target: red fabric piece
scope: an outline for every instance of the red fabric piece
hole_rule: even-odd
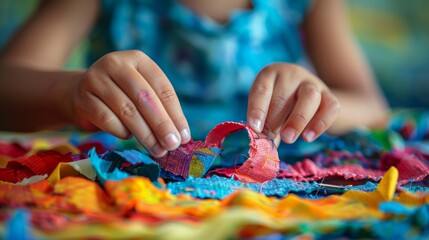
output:
[[[0,181],[3,181],[15,183],[22,181],[24,178],[28,178],[32,176],[37,175],[51,174],[60,162],[69,162],[73,160],[69,154],[62,154],[55,151],[42,151],[30,156],[26,156],[18,158],[14,160],[9,161],[5,168],[0,169]]]
[[[407,150],[403,151],[394,151],[387,153],[381,158],[381,162],[380,167],[384,170],[388,170],[391,166],[395,166],[398,170],[399,174],[398,183],[400,185],[406,184],[411,181],[422,181],[425,177],[429,175],[429,166],[427,162],[423,162],[426,160],[419,159],[413,152],[408,152]]]
[[[159,165],[165,170],[173,173],[182,177],[186,180],[188,178],[190,163],[194,152],[199,149],[206,148],[210,147],[204,142],[200,141],[194,141],[192,140],[186,144],[180,146],[177,150],[169,152],[167,155],[160,159],[156,159]]]
[[[94,141],[90,141],[80,144],[77,146],[79,150],[83,153],[87,153],[93,148],[95,148],[96,153],[99,154],[105,153],[107,150],[103,144],[102,142]]]
[[[220,147],[225,137],[233,132],[243,129],[246,129],[249,135],[250,140],[249,157],[240,167],[234,169],[234,174],[235,178],[243,182],[256,183],[266,182],[273,179],[277,176],[279,169],[279,159],[277,149],[273,141],[266,136],[255,132],[246,124],[233,122],[226,122],[217,125],[214,129],[210,131],[206,138],[206,143],[214,144]]]
[[[385,154],[380,160],[380,165],[379,169],[365,169],[360,165],[348,164],[323,168],[317,166],[315,162],[309,159],[304,160],[291,165],[287,165],[286,170],[281,169],[276,178],[286,178],[298,181],[316,181],[331,177],[334,178],[340,177],[346,180],[351,180],[355,181],[362,180],[368,180],[379,181],[383,176],[387,169],[394,165],[399,171],[398,185],[403,185],[408,183],[411,181],[420,181],[429,175],[429,166],[422,160],[418,158],[413,154],[407,152],[396,151]],[[224,168],[211,171],[207,176],[211,176],[214,174],[229,177],[233,176],[237,170],[236,166],[235,168]]]
[[[7,156],[14,158],[20,157],[25,155],[29,150],[30,149],[25,148],[19,144],[17,143],[6,143],[0,142],[0,155],[4,155]]]
[[[191,141],[187,144],[183,145],[178,149],[159,159],[155,159],[160,165],[165,170],[184,177],[186,179],[188,176],[190,162],[195,151],[201,148],[221,148],[223,140],[231,133],[239,130],[246,129],[249,135],[250,141],[249,157],[243,164],[243,165],[234,170],[234,176],[240,181],[252,183],[259,183],[271,180],[276,177],[279,170],[279,161],[277,149],[272,140],[262,134],[257,134],[247,125],[243,123],[229,122],[225,122],[218,125],[210,131],[205,140],[205,142],[199,141]]]
[[[370,179],[376,181],[380,180],[384,176],[385,170],[370,169],[366,169],[359,165],[349,164],[329,167],[327,168],[321,168],[316,165],[313,161],[309,159],[305,159],[292,165],[288,165],[288,170],[280,170],[278,177],[281,178],[290,178],[296,181],[313,181],[320,180],[326,177],[342,177],[347,180],[351,179],[355,181],[362,179]]]

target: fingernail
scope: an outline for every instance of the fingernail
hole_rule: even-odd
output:
[[[156,144],[155,146],[151,148],[151,150],[152,154],[156,157],[162,157],[166,151],[166,150],[162,148],[159,144]]]
[[[131,140],[129,139],[133,138],[133,134],[131,134],[125,139],[127,140]]]
[[[183,142],[184,141],[185,141],[189,139],[190,137],[190,133],[188,129],[186,128],[182,130],[181,130],[180,134]]]
[[[307,141],[310,142],[314,140],[315,135],[316,135],[314,131],[309,131],[304,134]]]
[[[296,134],[296,130],[292,129],[294,128],[287,127],[283,132],[282,134],[282,138],[288,143],[293,143],[295,140]]]
[[[176,134],[170,133],[164,139],[164,144],[168,151],[169,150],[173,150],[180,144],[178,136]]]
[[[250,125],[258,132],[262,131],[262,121],[259,119],[250,119]]]

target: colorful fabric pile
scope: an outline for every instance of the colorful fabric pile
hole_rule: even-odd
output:
[[[281,145],[277,152],[271,140],[262,134],[255,134],[246,124],[227,122],[216,126],[204,141],[192,141],[161,159],[153,159],[133,140],[122,141],[103,133],[88,135],[72,133],[39,134],[35,137],[12,135],[4,136],[0,144],[0,235],[6,239],[92,239],[97,238],[184,239],[287,239],[299,236],[307,238],[429,238],[429,116],[423,112],[406,112],[395,116],[385,129],[353,131],[343,136],[323,136],[314,143],[299,142],[293,145]]]

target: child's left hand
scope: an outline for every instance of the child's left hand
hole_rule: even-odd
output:
[[[266,66],[257,76],[249,94],[247,120],[250,126],[257,132],[261,132],[262,130],[274,139],[277,146],[281,139],[286,143],[294,143],[301,133],[306,141],[311,142],[330,127],[338,115],[340,110],[340,105],[337,99],[326,85],[318,78],[300,66],[292,64],[279,63]]]

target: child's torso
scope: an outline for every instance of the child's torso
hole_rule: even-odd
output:
[[[110,51],[134,49],[142,50],[158,64],[174,86],[188,120],[195,118],[199,124],[205,121],[202,128],[208,130],[221,121],[232,120],[238,121],[246,119],[247,95],[255,77],[262,68],[274,62],[286,62],[299,63],[305,55],[302,46],[300,26],[308,8],[309,1],[283,0],[184,0],[180,1],[170,0],[104,0],[102,17],[91,41],[93,53],[90,61],[98,58]],[[197,123],[190,123],[194,130]]]
[[[219,0],[215,1],[211,0],[181,0],[180,2],[187,6],[194,11],[200,15],[206,16],[216,22],[220,24],[224,24],[228,22],[230,16],[234,10],[239,9],[246,10],[250,10],[253,8],[251,0]]]

